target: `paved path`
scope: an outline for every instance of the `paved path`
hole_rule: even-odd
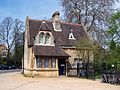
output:
[[[120,90],[120,84],[119,86],[108,84],[100,83],[99,81],[85,80],[87,79],[73,78],[64,77],[52,78],[31,78],[25,77],[19,73],[22,73],[19,71],[17,72],[5,73],[0,75],[0,90]]]

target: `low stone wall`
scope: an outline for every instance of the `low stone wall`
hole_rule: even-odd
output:
[[[37,77],[35,76],[39,77],[37,76],[42,77],[58,77],[59,75],[58,70],[55,69],[51,70],[47,69],[49,70],[45,69],[47,70],[43,69],[45,70],[26,70],[24,71],[24,75],[28,77]]]
[[[37,70],[35,73],[35,75],[38,75],[42,77],[55,77],[59,76],[58,70]]]

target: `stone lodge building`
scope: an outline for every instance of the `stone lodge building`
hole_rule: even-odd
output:
[[[7,56],[7,48],[4,44],[0,44],[0,58],[6,58]],[[0,60],[0,62],[1,62],[1,61]]]
[[[24,41],[24,53],[23,68],[24,66],[23,72],[25,75],[32,76],[36,75],[43,76],[52,76],[67,75],[69,74],[71,69],[75,67],[77,61],[78,62],[80,59],[82,62],[82,58],[78,59],[78,57],[76,53],[76,49],[75,44],[82,38],[88,38],[87,34],[84,29],[82,25],[78,24],[66,23],[60,21],[59,17],[60,13],[57,11],[52,15],[52,19],[51,21],[41,20],[37,20],[26,18],[26,27]],[[93,60],[93,56],[92,52],[87,53],[87,50],[84,50],[84,58],[91,60]],[[87,57],[89,54],[89,58]],[[82,53],[81,54],[82,56]]]

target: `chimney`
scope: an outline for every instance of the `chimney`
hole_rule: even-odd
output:
[[[52,21],[54,30],[57,31],[62,31],[61,26],[60,20],[59,17],[60,14],[59,11],[55,11],[52,16]]]
[[[55,21],[60,21],[59,16],[60,15],[59,11],[55,11],[52,16],[52,19],[53,23]]]

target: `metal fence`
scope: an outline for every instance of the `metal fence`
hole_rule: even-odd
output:
[[[73,76],[77,77],[90,79],[95,80],[96,78],[96,77],[100,79],[101,79],[101,81],[105,83],[120,84],[120,69],[117,67],[120,66],[120,63],[117,63],[113,65],[111,65],[111,68],[104,65],[104,63],[102,66],[102,64],[99,66],[95,65],[95,63],[77,63],[77,67],[69,69],[68,77],[69,76]],[[98,76],[100,77],[97,77]]]
[[[77,76],[80,77],[84,78],[91,79],[95,80],[95,71],[94,64],[92,63],[77,63]]]

